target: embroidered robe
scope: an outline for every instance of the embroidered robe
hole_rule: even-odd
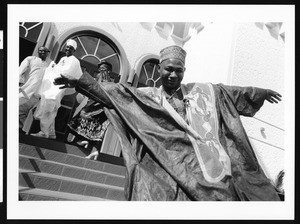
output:
[[[266,90],[252,87],[230,87],[223,85],[210,85],[210,94],[215,99],[205,103],[204,95],[200,98],[194,96],[201,93],[201,89],[192,94],[198,84],[181,85],[186,97],[191,104],[196,103],[196,107],[190,104],[191,109],[196,108],[203,111],[202,115],[207,115],[208,111],[214,112],[215,121],[209,124],[217,124],[217,127],[209,127],[202,123],[199,129],[203,128],[203,132],[198,133],[200,137],[198,146],[195,146],[190,136],[197,139],[197,132],[193,134],[193,129],[186,127],[161,104],[161,90],[154,88],[138,89],[121,84],[98,84],[88,75],[83,75],[77,83],[76,91],[106,105],[105,111],[118,135],[122,148],[122,154],[127,171],[126,178],[125,195],[127,200],[182,200],[225,201],[239,200],[270,201],[280,200],[277,193],[260,166],[239,117],[240,115],[253,116],[263,104],[266,95]],[[198,150],[210,150],[214,150],[213,159],[205,158],[201,154],[203,161],[202,166]],[[211,170],[203,170],[207,166],[219,170],[216,174]],[[205,139],[217,141],[209,141],[205,148],[200,146],[206,143]],[[205,110],[204,105],[210,107]],[[207,135],[207,130],[212,133]],[[209,179],[210,175],[214,180]]]

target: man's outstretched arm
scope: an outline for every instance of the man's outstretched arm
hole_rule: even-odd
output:
[[[78,79],[72,77],[68,77],[64,75],[61,75],[61,77],[55,78],[54,83],[56,85],[60,85],[62,86],[58,88],[60,89],[71,88],[75,88],[78,82]]]
[[[76,91],[80,93],[97,102],[101,102],[102,103],[107,107],[111,108],[112,106],[110,99],[107,93],[100,84],[95,81],[92,76],[87,73],[83,73],[83,75],[78,79],[71,77],[62,75],[54,80],[54,84],[57,85],[61,85],[60,89],[69,88],[75,88]]]
[[[264,103],[265,99],[266,100],[271,103],[277,103],[282,100],[281,99],[282,96],[277,92],[273,90],[253,87],[226,86],[222,84],[218,84],[220,85],[217,85],[220,89],[221,92],[227,96],[228,96],[235,106],[237,110],[240,115],[249,116],[254,116],[257,111],[261,108]]]
[[[270,102],[271,103],[279,103],[277,102],[281,101],[281,97],[283,96],[275,91],[268,89],[267,90],[266,100]]]

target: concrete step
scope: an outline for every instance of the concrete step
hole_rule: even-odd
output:
[[[124,187],[125,181],[125,175],[113,174],[109,172],[105,172],[105,168],[101,171],[94,170],[90,167],[88,168],[70,165],[54,161],[44,160],[30,156],[20,155],[19,158],[19,168],[28,170],[32,171],[45,173],[57,175],[83,180],[115,186]]]
[[[21,155],[28,156],[44,160],[52,161],[60,163],[79,167],[93,170],[98,171],[124,176],[126,171],[124,166],[120,165],[113,164],[108,162],[96,161],[84,158],[83,156],[80,156],[63,152],[56,151],[43,148],[36,146],[20,143],[19,146],[19,154]]]
[[[19,187],[19,200],[24,201],[108,201],[105,199],[99,198],[97,197],[83,196],[75,194],[67,193],[63,192],[53,191],[43,189],[33,188],[23,187]]]
[[[19,137],[20,147],[26,145],[34,147],[48,149],[54,151],[65,153],[82,157],[84,157],[90,154],[91,150],[92,149],[86,149],[82,147],[64,142],[61,142],[54,140],[31,136],[20,133]],[[124,163],[123,158],[110,155],[102,153],[100,153],[98,157],[98,161],[106,162],[117,165],[124,166]]]
[[[71,178],[52,174],[44,173],[37,172],[24,169],[19,169],[19,186],[22,187],[35,188],[47,190],[52,191],[62,192],[80,195],[83,196],[96,197],[104,199],[125,201],[124,192],[124,188],[105,184],[92,182],[90,181]]]

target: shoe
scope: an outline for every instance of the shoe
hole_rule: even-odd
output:
[[[56,136],[54,135],[50,135],[48,136],[41,131],[40,132],[32,134],[29,134],[32,136],[39,137],[43,138],[56,139]]]
[[[70,143],[74,141],[75,137],[76,136],[71,133],[69,133],[67,139],[68,142]]]
[[[95,158],[92,160],[97,160],[98,156],[99,156],[99,152],[97,151],[95,151],[93,152],[84,158],[90,159]]]
[[[77,144],[81,146],[84,146],[84,148],[87,148],[89,144],[89,142],[84,140],[85,141],[78,141]]]

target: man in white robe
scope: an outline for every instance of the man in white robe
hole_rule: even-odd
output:
[[[66,44],[65,51],[67,55],[61,58],[58,64],[51,63],[46,70],[39,92],[41,96],[40,102],[34,115],[35,119],[40,120],[40,127],[41,131],[35,134],[30,135],[40,137],[56,139],[55,128],[55,119],[58,110],[61,105],[61,100],[64,95],[69,95],[75,93],[74,89],[71,91],[59,88],[53,84],[54,79],[58,77],[63,74],[69,77],[78,78],[82,75],[82,72],[79,60],[73,55],[77,47],[77,43],[73,39],[69,39]]]
[[[49,51],[46,47],[42,46],[38,50],[38,57],[34,56],[29,56],[24,59],[21,63],[19,69],[19,87],[20,85],[19,92],[20,90],[19,97],[19,128],[23,128],[24,123],[31,108],[33,108],[38,102],[40,98],[38,91],[43,79],[44,74],[46,69],[51,61],[48,57]]]

